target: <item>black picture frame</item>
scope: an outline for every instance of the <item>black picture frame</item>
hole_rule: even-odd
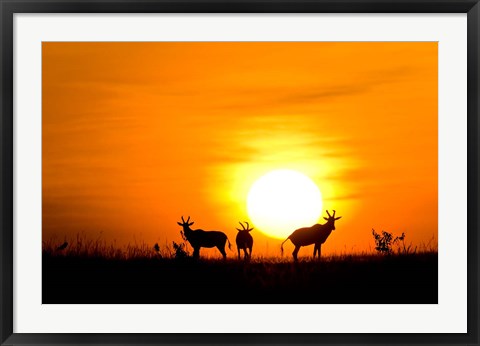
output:
[[[227,1],[223,0],[86,0],[82,1],[52,0],[27,1],[0,0],[1,32],[1,155],[1,198],[0,219],[3,227],[0,234],[1,248],[1,307],[0,340],[2,345],[79,344],[169,345],[178,344],[188,345],[205,344],[257,345],[264,344],[320,344],[329,345],[354,344],[358,345],[377,344],[394,344],[479,345],[478,331],[479,327],[479,245],[478,208],[479,120],[480,42],[479,29],[480,7],[479,0],[240,0]],[[17,13],[467,13],[468,73],[468,131],[468,200],[468,249],[468,308],[467,312],[468,332],[463,334],[404,333],[400,334],[336,334],[332,333],[284,334],[226,334],[220,333],[198,334],[173,334],[169,333],[153,334],[112,334],[108,333],[54,334],[26,334],[13,332],[14,313],[13,308],[13,204],[14,200],[13,185],[14,178],[13,115],[13,16]]]

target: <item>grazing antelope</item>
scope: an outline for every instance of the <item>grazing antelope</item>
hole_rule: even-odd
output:
[[[324,217],[327,221],[324,225],[318,224],[308,227],[300,228],[296,230],[282,243],[281,248],[283,254],[283,245],[286,241],[290,239],[295,246],[295,248],[292,254],[296,262],[298,260],[297,255],[301,247],[313,244],[315,244],[313,257],[315,258],[317,251],[319,259],[321,255],[321,246],[327,239],[333,230],[335,230],[334,222],[342,217],[335,217],[336,210],[333,210],[333,217],[327,210],[328,218]]]
[[[239,223],[242,227],[242,229],[236,228],[238,231],[236,238],[236,242],[238,253],[238,259],[240,259],[240,250],[244,250],[244,258],[245,260],[251,258],[252,249],[253,245],[253,238],[249,232],[253,230],[253,228],[250,228],[248,222],[244,222],[246,223],[246,228],[240,221]],[[248,252],[247,250],[249,250],[249,254]]]
[[[217,247],[221,253],[224,259],[226,259],[225,245],[228,240],[228,244],[230,250],[231,249],[231,245],[225,233],[218,231],[205,231],[201,229],[193,230],[189,227],[195,223],[193,222],[189,222],[190,216],[188,218],[186,222],[182,215],[182,222],[177,222],[183,229],[184,236],[194,249],[193,256],[195,259],[199,258],[199,252],[201,247],[210,248]]]

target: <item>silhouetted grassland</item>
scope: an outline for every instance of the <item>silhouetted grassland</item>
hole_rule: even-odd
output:
[[[258,303],[263,304],[324,304],[361,303],[365,304],[408,303],[438,303],[438,262],[436,250],[404,254],[399,253],[387,255],[371,254],[328,256],[319,260],[301,259],[299,263],[293,263],[290,254],[282,258],[269,258],[255,257],[249,262],[233,260],[208,259],[176,258],[172,248],[154,252],[150,246],[142,245],[128,246],[121,250],[99,241],[90,243],[80,242],[69,246],[63,251],[56,251],[52,244],[44,244],[43,257],[43,303],[162,304],[216,304]]]

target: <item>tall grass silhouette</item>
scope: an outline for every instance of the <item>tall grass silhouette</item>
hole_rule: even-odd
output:
[[[373,251],[354,253],[343,252],[323,256],[321,260],[301,256],[298,262],[292,261],[291,257],[255,256],[248,261],[240,260],[233,256],[225,260],[217,254],[194,259],[187,242],[181,240],[159,245],[136,242],[119,247],[115,242],[108,243],[100,237],[90,240],[84,234],[68,239],[51,238],[43,243],[42,272],[42,302],[48,304],[94,304],[129,304],[188,304],[240,303],[245,304],[322,304],[363,303],[367,304],[382,303],[438,303],[438,261],[435,241],[417,247],[417,252],[394,251],[388,256]],[[65,242],[69,244],[62,251],[56,251]]]

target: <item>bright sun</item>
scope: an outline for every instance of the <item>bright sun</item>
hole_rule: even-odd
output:
[[[284,239],[299,227],[310,226],[318,221],[322,210],[322,201],[321,194],[316,184],[309,178],[305,175],[297,171],[283,169],[271,171],[258,179],[252,186],[249,191],[247,199],[247,206],[248,214],[257,229],[269,236],[275,238]]]

